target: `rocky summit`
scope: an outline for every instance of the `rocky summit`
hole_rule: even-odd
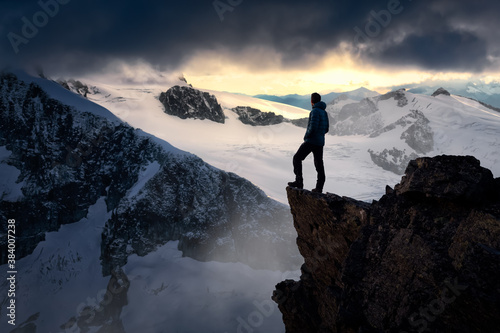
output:
[[[441,95],[450,96],[450,93],[445,89],[441,87],[442,88],[437,89],[432,95],[432,97],[435,97]]]
[[[191,118],[204,120],[205,119],[220,123],[225,123],[225,116],[223,111],[215,96],[187,86],[174,86],[167,91],[160,94],[159,100],[164,105],[165,113],[179,117],[183,119]]]
[[[433,158],[419,158],[410,162],[400,183],[393,188],[387,186],[386,193],[381,199],[370,204],[331,194],[322,195],[288,187],[287,193],[298,236],[297,245],[305,260],[300,281],[287,280],[277,285],[273,297],[283,315],[287,333],[330,332],[500,332],[500,202],[500,178],[495,179],[490,171],[482,167],[477,159],[467,156],[438,156]]]

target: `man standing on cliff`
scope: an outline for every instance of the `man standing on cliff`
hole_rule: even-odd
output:
[[[304,141],[294,156],[293,161],[294,172],[296,180],[287,184],[290,186],[302,189],[303,187],[302,162],[312,151],[314,159],[314,163],[317,173],[317,180],[316,187],[311,191],[321,193],[326,179],[323,160],[323,148],[325,144],[325,135],[329,130],[329,122],[328,115],[326,111],[326,104],[321,100],[321,96],[317,93],[313,93],[311,96],[312,111],[310,112],[308,124],[306,133],[304,137]]]

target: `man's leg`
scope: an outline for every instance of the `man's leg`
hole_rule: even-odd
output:
[[[315,188],[318,192],[322,192],[324,184],[326,180],[326,178],[323,159],[323,147],[321,146],[314,146],[313,150],[312,150],[314,158],[314,163],[317,173],[317,179],[316,188]]]
[[[296,186],[302,188],[303,186],[302,162],[311,152],[313,147],[311,144],[304,142],[299,148],[295,155],[294,154],[293,161],[294,173],[296,178],[295,182]]]

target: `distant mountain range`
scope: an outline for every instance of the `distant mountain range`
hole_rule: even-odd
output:
[[[474,99],[500,109],[500,82],[494,81],[487,83],[479,79],[475,80],[470,80],[466,81],[462,80],[446,81],[439,81],[425,82],[421,84],[411,84],[391,87],[391,90],[397,90],[405,87],[409,92],[417,94],[432,95],[438,88],[443,87],[452,94]]]
[[[422,83],[409,84],[387,87],[391,91],[396,91],[404,88],[409,92],[416,94],[431,95],[438,89],[442,87],[452,94],[474,99],[480,102],[496,108],[500,108],[500,82],[494,81],[487,83],[483,80],[479,79],[472,80],[434,81],[426,81]],[[291,94],[282,96],[261,94],[252,96],[261,99],[281,103],[306,109],[310,109],[310,95],[305,95]],[[340,96],[347,96],[348,100],[360,101],[365,98],[380,95],[376,92],[363,87],[352,91],[344,92],[334,92],[322,95],[322,100],[331,105],[333,101]]]
[[[306,109],[311,109],[310,94],[305,95],[291,94],[283,96],[269,95],[257,95],[253,97],[294,106]],[[328,104],[340,96],[344,95],[351,99],[356,101],[360,101],[365,98],[369,97],[373,97],[379,95],[377,92],[362,87],[362,88],[347,92],[334,92],[322,95],[322,100]]]

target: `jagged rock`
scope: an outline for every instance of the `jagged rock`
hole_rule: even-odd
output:
[[[485,200],[489,200],[489,193],[493,193],[495,184],[493,181],[493,176],[490,170],[480,167],[480,162],[475,158],[471,156],[462,157],[450,156],[442,156],[438,158],[422,158],[411,161],[408,166],[400,184],[395,187],[395,191],[399,195],[411,193],[412,194],[420,194],[426,197],[434,198],[459,199],[469,202],[473,202]],[[452,172],[449,166],[453,166]]]
[[[263,112],[257,109],[249,107],[238,106],[238,107],[231,109],[239,116],[239,120],[246,124],[254,126],[262,126],[279,124],[284,121],[284,117],[281,115],[277,115],[273,112]]]
[[[415,110],[411,110],[412,113],[407,117],[414,118],[414,121],[407,130],[402,133],[400,138],[406,142],[408,146],[412,148],[419,154],[425,154],[431,152],[434,148],[434,133],[432,129],[429,125],[429,121],[421,111]]]
[[[225,116],[222,109],[215,96],[205,92],[184,86],[174,86],[167,91],[160,94],[159,100],[164,105],[165,113],[179,117],[183,119],[191,118],[204,120],[205,119],[220,123],[225,123]]]
[[[442,88],[437,89],[432,95],[432,97],[435,97],[439,95],[443,95],[450,96],[450,93],[445,89],[441,87]]]
[[[99,89],[97,87],[93,86],[89,87],[89,86],[81,82],[81,81],[71,79],[69,80],[58,80],[57,83],[64,87],[66,89],[82,96],[86,99],[88,94],[96,94],[100,93]]]
[[[381,152],[376,152],[370,149],[368,151],[373,162],[377,165],[385,170],[390,171],[399,175],[403,174],[407,164],[412,160],[419,157],[413,152],[408,155],[405,150],[402,151],[394,147],[391,149],[385,149]]]
[[[287,188],[288,197],[298,235],[297,244],[305,260],[300,281],[287,280],[277,285],[273,297],[282,313],[287,333],[320,332],[500,332],[500,280],[498,276],[500,269],[500,178],[494,179],[490,171],[481,167],[473,157],[440,156],[433,158],[420,158],[410,163],[402,180],[393,190],[389,188],[381,199],[370,204],[331,194],[321,195],[302,190]]]
[[[385,94],[378,97],[379,101],[387,100],[391,98],[392,98],[398,101],[398,107],[403,107],[407,105],[408,101],[405,94],[405,89],[398,89],[400,90],[390,92]]]

